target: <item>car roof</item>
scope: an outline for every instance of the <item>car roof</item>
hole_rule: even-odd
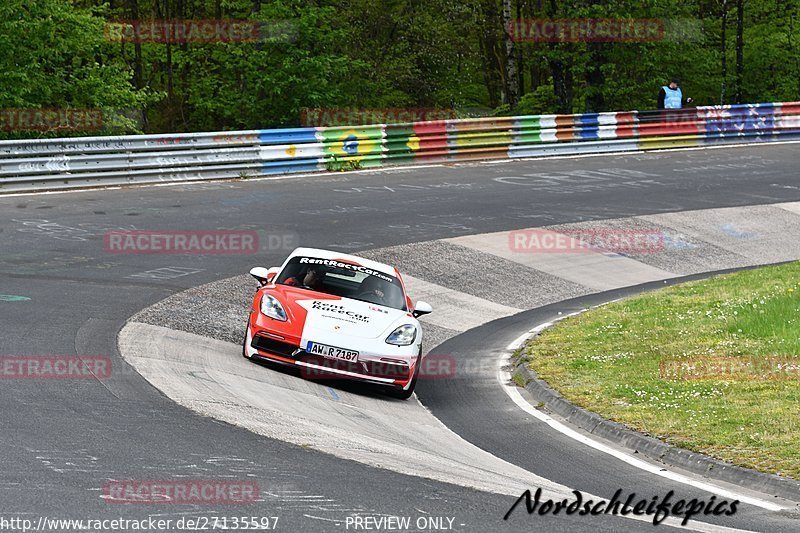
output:
[[[316,258],[334,260],[339,260],[346,262],[354,263],[371,269],[376,271],[396,277],[398,274],[395,268],[385,264],[365,258],[357,256],[329,250],[310,248],[297,248],[290,254],[289,259],[296,256],[306,256]]]

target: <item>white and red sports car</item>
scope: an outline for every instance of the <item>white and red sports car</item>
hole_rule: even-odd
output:
[[[396,396],[407,399],[413,393],[422,358],[422,329],[416,317],[432,312],[431,306],[421,300],[414,305],[407,294],[401,277],[396,268],[364,258],[320,249],[296,248],[281,267],[254,268],[249,272],[262,286],[255,295],[245,335],[243,354],[246,358],[263,360],[300,367],[302,375],[309,377],[333,377],[358,380],[386,386]]]

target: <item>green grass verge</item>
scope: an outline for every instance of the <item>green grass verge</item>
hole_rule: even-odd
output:
[[[800,479],[800,261],[687,283],[597,308],[559,323],[530,342],[524,352],[530,367],[569,400],[593,412],[670,443],[745,467]]]

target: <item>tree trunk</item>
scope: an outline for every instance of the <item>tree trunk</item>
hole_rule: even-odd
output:
[[[587,89],[586,108],[586,112],[602,112],[605,108],[605,103],[603,89],[605,82],[605,77],[601,67],[607,62],[604,43],[591,42],[586,45],[589,52],[589,60],[586,75]]]
[[[605,110],[606,105],[604,97],[605,76],[603,72],[602,67],[608,63],[606,54],[608,49],[607,43],[595,42],[587,42],[588,60],[586,75],[587,95],[585,103],[586,108],[585,112],[601,112]],[[601,0],[590,0],[588,5],[593,7],[604,2]]]
[[[521,96],[525,94],[525,82],[524,64],[522,47],[516,47],[516,55],[517,69],[519,80],[519,95]],[[518,23],[522,18],[522,0],[516,0],[516,19]]]
[[[537,61],[529,61],[530,90],[533,91],[542,84],[542,65]],[[529,0],[527,4],[528,9],[526,15],[533,20],[538,14],[542,12],[542,0],[535,0],[535,8],[533,0]],[[532,44],[528,46],[538,47],[538,44]],[[536,57],[535,51],[531,57]]]
[[[742,82],[744,65],[743,64],[743,55],[744,41],[743,36],[744,14],[744,0],[737,0],[737,30],[736,53],[736,91],[735,100],[737,104],[742,103]]]
[[[502,33],[505,46],[505,58],[504,62],[505,70],[505,77],[506,101],[512,110],[517,107],[519,95],[519,86],[517,68],[517,60],[514,42],[511,36],[512,15],[511,8],[512,0],[503,0],[503,8],[502,15],[503,31]]]
[[[793,38],[795,26],[795,8],[790,8],[786,7],[788,13],[789,21],[789,30],[787,34],[788,47],[795,60],[795,76],[797,83],[797,96],[800,96],[800,50],[795,50],[795,47]]]
[[[145,85],[143,63],[142,45],[136,38],[133,44],[134,50],[133,83],[136,89],[143,89]],[[130,19],[137,20],[140,18],[139,8],[137,0],[129,0],[128,5],[128,11]],[[141,109],[142,121],[142,130],[148,132],[148,118],[145,107]]]
[[[497,11],[495,0],[484,0],[481,4],[481,15],[482,21],[481,28],[480,45],[483,61],[483,75],[489,98],[490,107],[495,108],[501,104],[503,83],[502,76],[502,67],[499,56],[497,28],[501,23],[500,17]]]
[[[559,59],[549,59],[548,61],[553,80],[554,92],[558,102],[558,113],[567,114],[571,113],[571,105],[569,96],[567,68],[565,66],[563,61]]]
[[[720,106],[725,104],[727,84],[727,75],[728,71],[727,66],[727,39],[726,35],[727,23],[727,16],[728,12],[727,7],[727,0],[722,0],[721,27],[721,43],[720,47],[721,55],[722,79],[720,101]]]
[[[558,112],[568,114],[572,112],[570,87],[572,79],[568,66],[559,58],[555,58],[551,55],[548,59],[548,62],[553,80],[554,93],[558,102]],[[555,18],[558,10],[556,0],[549,0],[548,17]],[[558,52],[560,44],[556,43],[549,43],[549,47],[552,52]]]

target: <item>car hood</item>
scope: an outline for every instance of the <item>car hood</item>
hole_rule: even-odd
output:
[[[372,339],[388,336],[394,328],[403,323],[413,323],[417,321],[404,311],[346,298],[332,299],[315,299],[295,300],[294,305],[302,308],[306,314],[304,329],[305,336],[315,333],[328,335],[335,334],[359,338]]]

